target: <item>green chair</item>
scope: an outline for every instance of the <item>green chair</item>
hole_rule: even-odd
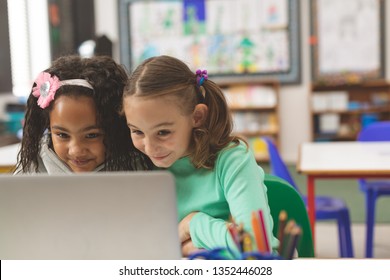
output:
[[[281,210],[285,210],[288,216],[288,219],[294,219],[297,224],[302,228],[302,235],[299,243],[297,247],[298,255],[300,257],[314,257],[314,245],[307,210],[300,194],[286,181],[274,175],[266,174],[264,183],[267,187],[268,202],[270,207],[271,214],[274,221],[273,235],[277,237],[279,214]]]

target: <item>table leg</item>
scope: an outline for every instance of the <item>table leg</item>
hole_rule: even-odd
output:
[[[309,175],[307,179],[307,190],[308,214],[310,222],[312,232],[313,242],[315,245],[315,192],[314,177]]]

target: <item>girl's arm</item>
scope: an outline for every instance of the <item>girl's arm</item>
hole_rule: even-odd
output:
[[[262,210],[265,219],[267,234],[271,247],[276,248],[278,244],[277,239],[272,235],[273,221],[270,213],[264,180],[264,172],[257,164],[251,150],[247,149],[242,143],[239,146],[222,151],[217,161],[215,172],[218,172],[220,184],[229,206],[231,214],[237,224],[243,224],[244,230],[249,232],[253,238],[253,232],[251,224],[251,217],[252,211]],[[226,221],[214,218],[204,213],[198,213],[191,218],[190,227],[191,239],[196,247],[210,249],[217,247],[228,247],[236,251],[238,251],[227,229]],[[253,247],[256,248],[255,243]]]

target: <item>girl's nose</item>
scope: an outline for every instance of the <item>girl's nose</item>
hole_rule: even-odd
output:
[[[158,151],[158,147],[157,142],[150,138],[146,138],[145,141],[145,151],[147,155],[153,155]]]
[[[85,144],[81,141],[75,140],[71,140],[69,144],[69,155],[74,156],[80,157],[81,156],[85,155],[86,150],[87,148]]]

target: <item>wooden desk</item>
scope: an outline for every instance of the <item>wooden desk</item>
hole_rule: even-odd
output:
[[[17,154],[20,148],[20,144],[19,143],[6,146],[0,147],[0,173],[7,173],[12,171],[17,162]]]
[[[345,178],[349,179],[360,178],[390,178],[390,142],[353,142],[323,142],[303,143],[300,148],[299,155],[299,159],[297,167],[298,172],[308,175],[307,177],[308,216],[309,215],[313,237],[315,240],[315,179]]]

